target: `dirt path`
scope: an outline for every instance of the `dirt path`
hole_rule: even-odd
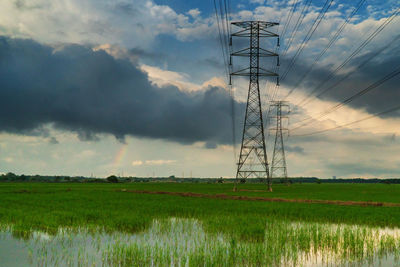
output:
[[[177,192],[157,191],[135,190],[131,190],[123,189],[116,191],[122,192],[126,192],[140,194],[154,194],[167,195],[187,197],[208,198],[213,199],[226,199],[248,201],[255,201],[278,202],[303,203],[328,204],[348,206],[365,206],[388,207],[400,207],[400,203],[376,202],[352,201],[330,200],[324,200],[302,199],[292,199],[274,198],[260,197],[240,196],[221,194],[214,194],[216,195],[187,192]]]

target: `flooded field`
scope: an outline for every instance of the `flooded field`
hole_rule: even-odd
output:
[[[17,231],[11,226],[3,226],[0,232],[0,252],[1,266],[168,266],[258,266],[262,265],[277,266],[400,266],[400,229],[378,228],[363,226],[356,226],[314,223],[297,223],[273,220],[267,222],[264,240],[257,242],[248,242],[236,239],[224,234],[208,233],[200,220],[192,219],[169,218],[171,219],[154,220],[146,230],[135,234],[130,234],[119,232],[107,232],[102,229],[62,228],[55,234],[36,231]]]

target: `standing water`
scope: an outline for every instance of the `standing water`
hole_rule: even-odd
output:
[[[155,220],[147,230],[136,234],[128,234],[119,232],[107,233],[101,229],[94,231],[83,228],[73,229],[61,229],[54,235],[36,231],[26,232],[18,232],[7,226],[0,231],[0,267],[27,266],[213,266],[353,266],[400,266],[400,230],[356,226],[310,223],[294,223],[282,221],[267,222],[264,242],[245,242],[226,235],[206,233],[200,221],[193,219],[182,219],[173,218],[166,220]]]

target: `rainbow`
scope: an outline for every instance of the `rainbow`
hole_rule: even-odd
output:
[[[113,166],[116,168],[120,166],[126,154],[128,145],[127,144],[123,144],[122,146],[117,153],[114,159]]]

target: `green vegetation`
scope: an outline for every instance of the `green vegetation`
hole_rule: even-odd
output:
[[[19,175],[9,172],[9,173],[0,175],[0,182],[40,182],[63,183],[68,183],[72,182],[79,183],[101,183],[112,182],[103,178],[99,178],[79,176],[69,177],[71,176],[54,176],[32,175],[25,175],[23,174]],[[326,183],[340,183],[375,184],[400,184],[400,178],[380,179],[376,178],[370,179],[359,178],[333,179],[320,179],[316,177],[291,177],[287,179],[277,178],[272,178],[272,184],[317,183],[317,184]],[[233,178],[180,178],[173,175],[166,177],[119,177],[112,175],[108,177],[114,177],[120,182],[131,183],[162,182],[191,183],[227,183],[231,183],[236,180]],[[266,183],[265,179],[249,179],[245,180],[241,179],[240,183],[255,184]],[[117,181],[113,178],[114,182]]]
[[[117,183],[0,183],[0,224],[5,229],[11,225],[14,234],[29,239],[34,229],[53,234],[59,233],[60,228],[77,229],[82,228],[89,232],[103,232],[112,234],[118,232],[139,234],[151,230],[155,222],[162,222],[170,228],[169,218],[176,218],[198,222],[205,234],[209,235],[208,242],[219,236],[224,240],[219,250],[212,249],[216,255],[200,259],[198,255],[209,255],[197,250],[189,255],[190,262],[206,262],[217,260],[227,266],[231,264],[231,257],[242,258],[244,264],[255,265],[263,265],[272,260],[275,264],[282,257],[290,261],[297,259],[304,253],[318,253],[325,250],[332,250],[334,257],[358,260],[372,257],[376,251],[384,255],[400,249],[399,237],[386,236],[382,237],[374,232],[375,227],[400,227],[400,207],[368,207],[297,203],[245,201],[224,199],[194,198],[159,194],[139,194],[129,192],[121,189],[180,192],[192,192],[212,194],[231,194],[288,198],[320,199],[366,201],[400,202],[400,186],[379,184],[317,184],[275,185],[273,194],[263,191],[264,186],[256,184],[245,184],[238,187],[247,191],[232,192],[232,184]],[[129,266],[145,255],[154,255],[147,260],[159,260],[166,264],[170,259],[170,251],[155,257],[154,247],[139,246],[134,243],[120,243],[108,249],[106,257],[110,264],[117,263]],[[210,243],[204,244],[204,250]],[[235,256],[231,253],[242,253]],[[227,245],[228,253],[224,249]],[[211,244],[220,244],[216,241]]]
[[[153,220],[149,228],[136,234],[126,234],[121,232],[105,233],[100,228],[95,232],[82,228],[64,228],[55,235],[51,236],[36,231],[25,243],[30,252],[29,262],[35,262],[39,266],[159,266],[307,266],[317,261],[324,262],[326,266],[333,262],[341,267],[351,262],[353,266],[368,263],[372,266],[379,265],[381,258],[393,264],[397,263],[400,255],[400,231],[389,231],[382,229],[360,226],[337,225],[314,223],[292,223],[285,221],[271,219],[266,222],[263,242],[250,242],[233,238],[225,234],[211,234],[204,231],[203,225],[199,220],[189,219],[169,218],[171,219]],[[16,239],[10,239],[10,231],[4,233],[0,231],[0,240],[7,240],[12,243]],[[20,262],[19,266],[26,266],[26,262]]]
[[[137,190],[162,191],[173,192],[189,192],[211,194],[241,195],[291,199],[308,199],[331,200],[356,201],[372,201],[377,202],[400,203],[400,185],[376,184],[317,184],[313,183],[303,184],[293,184],[289,186],[278,184],[274,185],[272,193],[266,191],[266,186],[262,184],[242,184],[238,185],[239,192],[232,192],[233,183],[217,184],[200,184],[182,183],[178,184],[172,183],[136,183],[134,184],[128,184],[121,185],[116,188],[123,188]]]
[[[197,218],[204,222],[208,231],[217,232],[229,232],[247,239],[262,240],[266,219],[271,218],[283,219],[293,221],[304,221],[354,224],[387,227],[400,227],[400,207],[373,207],[343,206],[320,204],[263,202],[197,198],[163,195],[138,194],[119,191],[123,188],[143,190],[166,191],[180,191],[199,192],[213,194],[221,193],[232,194],[232,184],[177,184],[165,183],[143,184],[85,184],[5,183],[0,183],[0,222],[4,224],[12,224],[21,229],[38,229],[48,231],[55,231],[59,227],[82,226],[87,227],[100,226],[106,229],[133,232],[145,229],[153,219],[159,219],[171,217],[190,218]],[[274,193],[240,191],[235,194],[252,195],[267,195],[273,197],[327,199],[356,200],[365,200],[399,202],[399,193],[400,187],[384,185],[330,185],[303,184],[290,186],[274,186]],[[241,185],[241,189],[262,189],[262,185]]]
[[[166,221],[155,221],[149,231],[142,233],[130,242],[118,242],[107,252],[105,257],[111,265],[126,266],[169,266],[173,265],[184,266],[285,266],[299,266],[309,264],[316,259],[326,263],[334,263],[343,266],[349,262],[358,263],[373,263],[376,259],[392,255],[396,257],[400,256],[400,238],[399,233],[386,233],[380,230],[367,227],[357,227],[312,223],[289,223],[285,221],[268,220],[266,224],[265,237],[263,242],[244,242],[240,240],[230,239],[222,235],[209,235],[204,232],[200,223],[195,220],[179,220],[174,219]],[[149,242],[152,238],[157,241]]]

